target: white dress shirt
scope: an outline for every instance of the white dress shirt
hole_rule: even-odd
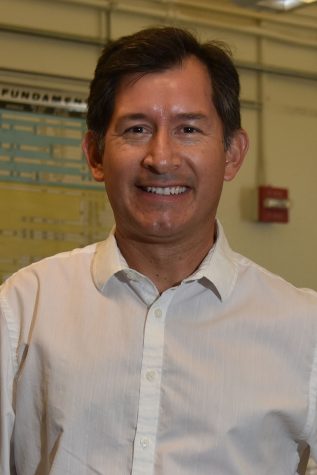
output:
[[[179,285],[160,294],[149,279],[128,267],[119,252],[113,235],[103,242],[45,259],[19,271],[5,282],[0,292],[1,326],[1,403],[0,474],[14,474],[13,461],[17,475],[296,475],[300,450],[307,442],[316,458],[317,454],[316,396],[317,392],[317,294],[309,290],[299,290],[231,250],[220,226],[217,242],[198,270]]]

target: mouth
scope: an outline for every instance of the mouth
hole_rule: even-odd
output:
[[[148,186],[146,187],[142,187],[142,189],[148,193],[165,196],[178,195],[180,195],[186,192],[188,188],[184,186],[160,187]]]

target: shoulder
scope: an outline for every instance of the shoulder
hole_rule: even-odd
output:
[[[97,243],[94,243],[82,248],[77,248],[70,251],[63,252],[47,257],[20,269],[10,276],[6,280],[1,287],[1,292],[5,292],[9,288],[14,285],[18,284],[32,278],[43,275],[44,276],[54,278],[58,278],[58,274],[51,274],[54,270],[62,272],[63,268],[75,270],[76,267],[81,265],[90,260],[95,251]]]
[[[251,292],[259,299],[267,303],[267,305],[273,304],[283,306],[289,310],[294,306],[296,308],[301,307],[304,312],[304,308],[309,308],[314,312],[317,318],[317,293],[315,290],[306,288],[299,288],[280,276],[271,272],[248,258],[233,251],[233,257],[238,268],[237,286],[239,290],[246,288]]]
[[[45,307],[47,311],[58,302],[62,301],[63,298],[72,292],[77,294],[81,291],[80,288],[91,285],[89,277],[91,262],[96,248],[96,244],[92,244],[83,248],[75,249],[71,251],[61,253],[43,259],[19,270],[5,280],[0,289],[0,315],[8,329],[13,348],[17,346],[17,342],[24,336],[26,341],[35,315],[39,306]]]
[[[92,244],[83,248],[73,249],[75,250],[60,253],[43,259],[19,270],[6,279],[0,288],[0,308],[2,313],[6,315],[13,313],[21,314],[26,307],[30,309],[35,307],[39,294],[50,296],[50,300],[65,288],[73,285],[81,279],[87,279],[90,271],[91,260],[96,248],[96,244]]]
[[[289,315],[293,313],[302,314],[306,311],[317,316],[317,292],[311,289],[298,288],[280,276],[273,273],[250,259],[232,250],[226,238],[222,227],[218,221],[218,244],[214,256],[214,262],[221,270],[221,279],[230,283],[230,291],[227,293],[232,306],[239,303],[255,310],[256,314],[262,313],[262,310],[276,315],[281,314]]]

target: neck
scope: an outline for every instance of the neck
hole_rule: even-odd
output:
[[[199,266],[211,248],[214,242],[215,226],[213,225],[207,235],[202,238],[196,235],[187,240],[183,240],[180,242],[156,242],[129,238],[123,235],[117,229],[115,235],[119,249],[130,267],[141,273],[150,279],[156,286],[160,293],[178,284],[184,279],[193,273]]]

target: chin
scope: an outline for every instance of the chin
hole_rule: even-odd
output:
[[[163,240],[172,240],[177,238],[179,239],[186,234],[186,230],[194,228],[183,222],[177,222],[177,217],[164,217],[160,216],[156,218],[152,216],[146,217],[141,215],[139,220],[136,216],[132,217],[131,215],[124,220],[124,222],[120,221],[118,221],[117,228],[122,230],[124,235],[139,241],[147,241],[151,242]],[[123,224],[120,227],[120,222]]]
[[[184,233],[184,228],[176,226],[175,223],[165,223],[159,222],[161,223],[152,223],[148,225],[140,227],[139,234],[144,240],[155,241],[159,242],[160,240],[171,241],[178,238],[178,240]]]

